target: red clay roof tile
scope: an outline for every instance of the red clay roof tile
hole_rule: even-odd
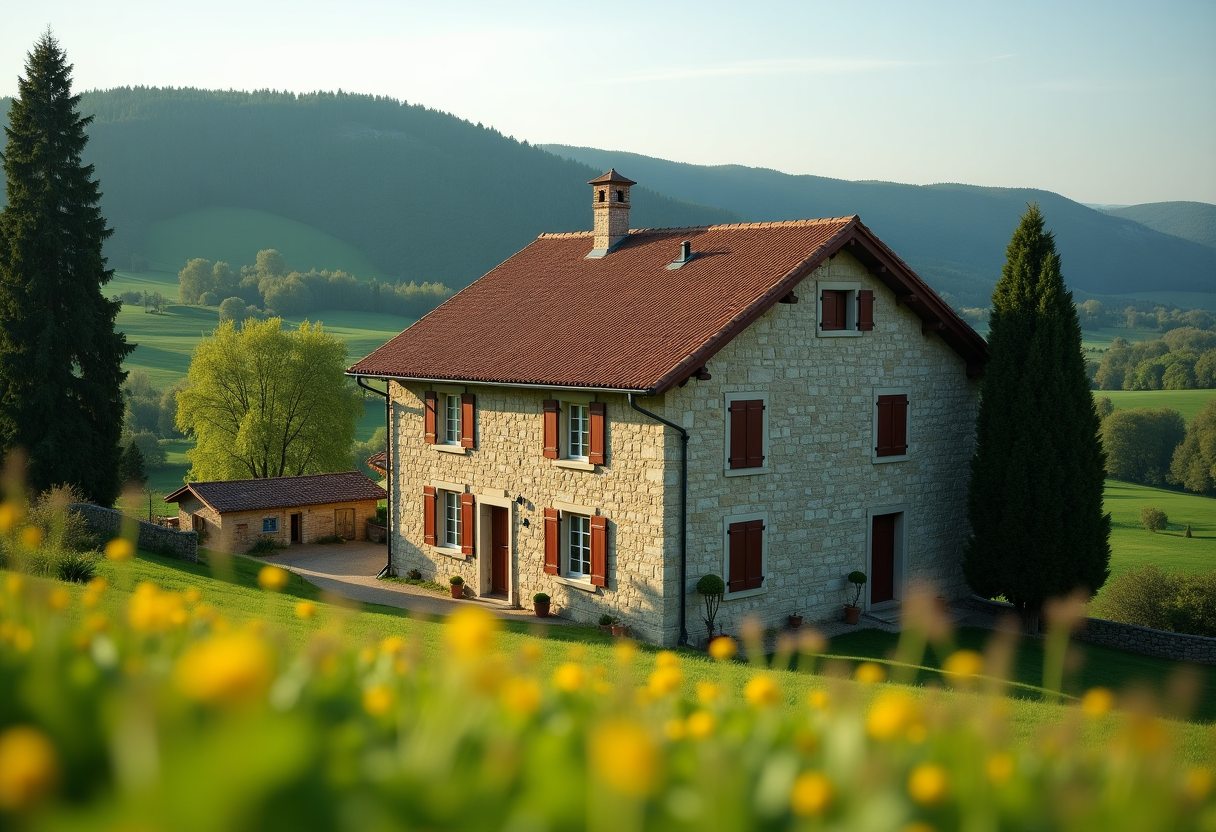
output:
[[[384,489],[357,471],[289,477],[209,482],[191,482],[165,498],[165,503],[176,502],[188,490],[219,513],[285,508],[330,503],[385,499],[387,495]]]

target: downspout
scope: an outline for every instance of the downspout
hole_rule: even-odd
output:
[[[683,427],[639,406],[635,400],[635,394],[630,392],[628,398],[631,408],[679,432],[681,439],[680,511],[679,601],[679,646],[687,646],[688,638],[686,623],[687,520],[688,448],[689,433]]]
[[[391,399],[388,392],[390,382],[386,381],[386,389],[382,392],[364,383],[363,376],[355,376],[358,386],[383,397],[385,401],[386,427],[386,491],[388,495],[386,517],[386,539],[387,559],[384,568],[378,573],[377,578],[394,577],[392,562],[393,542],[393,530],[392,526],[393,508],[392,477],[392,437],[391,414]]]

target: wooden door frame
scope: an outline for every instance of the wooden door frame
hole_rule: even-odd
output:
[[[479,596],[486,596],[491,592],[492,582],[492,529],[491,508],[503,508],[507,510],[507,572],[506,576],[508,605],[517,606],[521,604],[516,577],[515,525],[515,502],[505,491],[497,490],[487,493],[474,493],[476,507],[475,516],[476,527],[475,538],[478,543],[478,558],[481,562],[478,569],[479,585],[477,592]]]
[[[866,530],[865,570],[867,577],[873,575],[873,521],[876,516],[895,514],[894,531],[893,599],[876,605],[870,602],[870,588],[868,583],[862,599],[865,609],[882,608],[900,604],[906,596],[908,577],[908,547],[907,549],[909,508],[908,504],[897,504],[867,509]]]

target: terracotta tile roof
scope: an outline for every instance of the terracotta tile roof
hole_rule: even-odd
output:
[[[199,499],[219,513],[296,507],[336,502],[348,502],[385,499],[387,495],[384,489],[357,471],[304,476],[211,482],[192,482],[164,498],[167,503],[176,502],[187,492],[192,492]]]
[[[394,378],[578,387],[660,393],[685,380],[737,334],[786,295],[832,254],[845,247],[898,294],[911,298],[909,305],[979,372],[986,358],[986,344],[922,280],[855,217],[671,229],[634,230],[603,259],[584,259],[592,247],[592,232],[545,234],[349,369],[350,374]],[[693,258],[678,269],[668,269],[684,240],[690,240]]]
[[[380,451],[365,460],[365,464],[370,468],[383,475],[387,475],[387,451]]]

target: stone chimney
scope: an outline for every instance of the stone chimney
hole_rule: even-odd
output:
[[[587,255],[587,259],[602,258],[629,233],[629,197],[630,187],[636,183],[611,169],[608,173],[589,182],[593,189],[593,214],[594,246],[592,251]]]

